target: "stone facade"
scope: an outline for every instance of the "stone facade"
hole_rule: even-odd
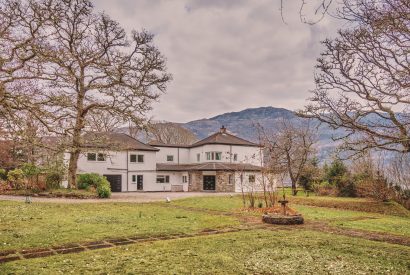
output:
[[[234,180],[232,180],[232,184],[229,183],[229,175],[233,175],[231,176],[234,177],[234,172],[218,171],[215,173],[216,181],[215,192],[235,192],[235,187]],[[189,180],[188,191],[195,192],[199,192],[204,191],[203,188],[203,176],[206,175],[211,175],[200,171],[196,171],[194,172],[190,172],[189,175]]]

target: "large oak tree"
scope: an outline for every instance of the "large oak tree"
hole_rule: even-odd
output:
[[[11,101],[16,109],[27,112],[40,121],[48,131],[63,137],[70,155],[68,174],[69,185],[74,188],[76,180],[77,161],[83,150],[82,136],[87,129],[93,113],[103,113],[123,121],[131,121],[135,124],[143,123],[152,103],[166,90],[166,84],[172,79],[166,71],[165,59],[153,43],[153,35],[144,30],[140,32],[133,31],[129,37],[120,25],[105,14],[95,12],[92,3],[87,0],[32,0],[28,1],[2,1],[2,12],[16,23],[6,31],[13,37],[3,35],[0,39],[14,48],[22,41],[19,33],[22,28],[28,33],[25,46],[29,50],[27,56],[14,55],[19,73],[8,73],[8,81],[2,81],[0,85],[4,90],[13,92]],[[32,24],[26,16],[27,11],[41,23],[34,23],[35,32],[31,32]],[[16,7],[24,12],[15,13]]]

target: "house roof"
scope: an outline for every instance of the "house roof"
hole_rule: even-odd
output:
[[[85,147],[96,148],[108,148],[111,150],[129,150],[152,151],[160,151],[156,148],[141,142],[134,138],[128,135],[123,133],[111,132],[91,132],[83,135],[84,145]]]
[[[192,145],[176,144],[168,144],[155,140],[153,140],[147,143],[150,145],[156,147],[163,147],[180,148],[190,148],[191,146]]]
[[[246,140],[233,135],[227,132],[225,127],[223,125],[219,132],[216,133],[191,145],[190,147],[196,147],[208,144],[214,144],[231,145],[246,146],[250,146],[259,147],[259,145],[255,143]]]
[[[209,162],[211,163],[191,164],[172,164],[158,163],[156,167],[158,171],[174,171],[178,172],[185,171],[261,171],[262,167],[250,164],[240,163],[221,163]]]

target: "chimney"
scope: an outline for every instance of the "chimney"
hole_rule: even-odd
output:
[[[220,133],[225,134],[226,133],[226,129],[224,125],[222,125],[222,127],[220,129]]]

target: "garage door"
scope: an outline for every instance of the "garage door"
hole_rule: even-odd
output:
[[[104,175],[107,179],[109,182],[111,187],[111,191],[114,192],[121,192],[122,190],[121,185],[122,187],[122,179],[121,175]]]

